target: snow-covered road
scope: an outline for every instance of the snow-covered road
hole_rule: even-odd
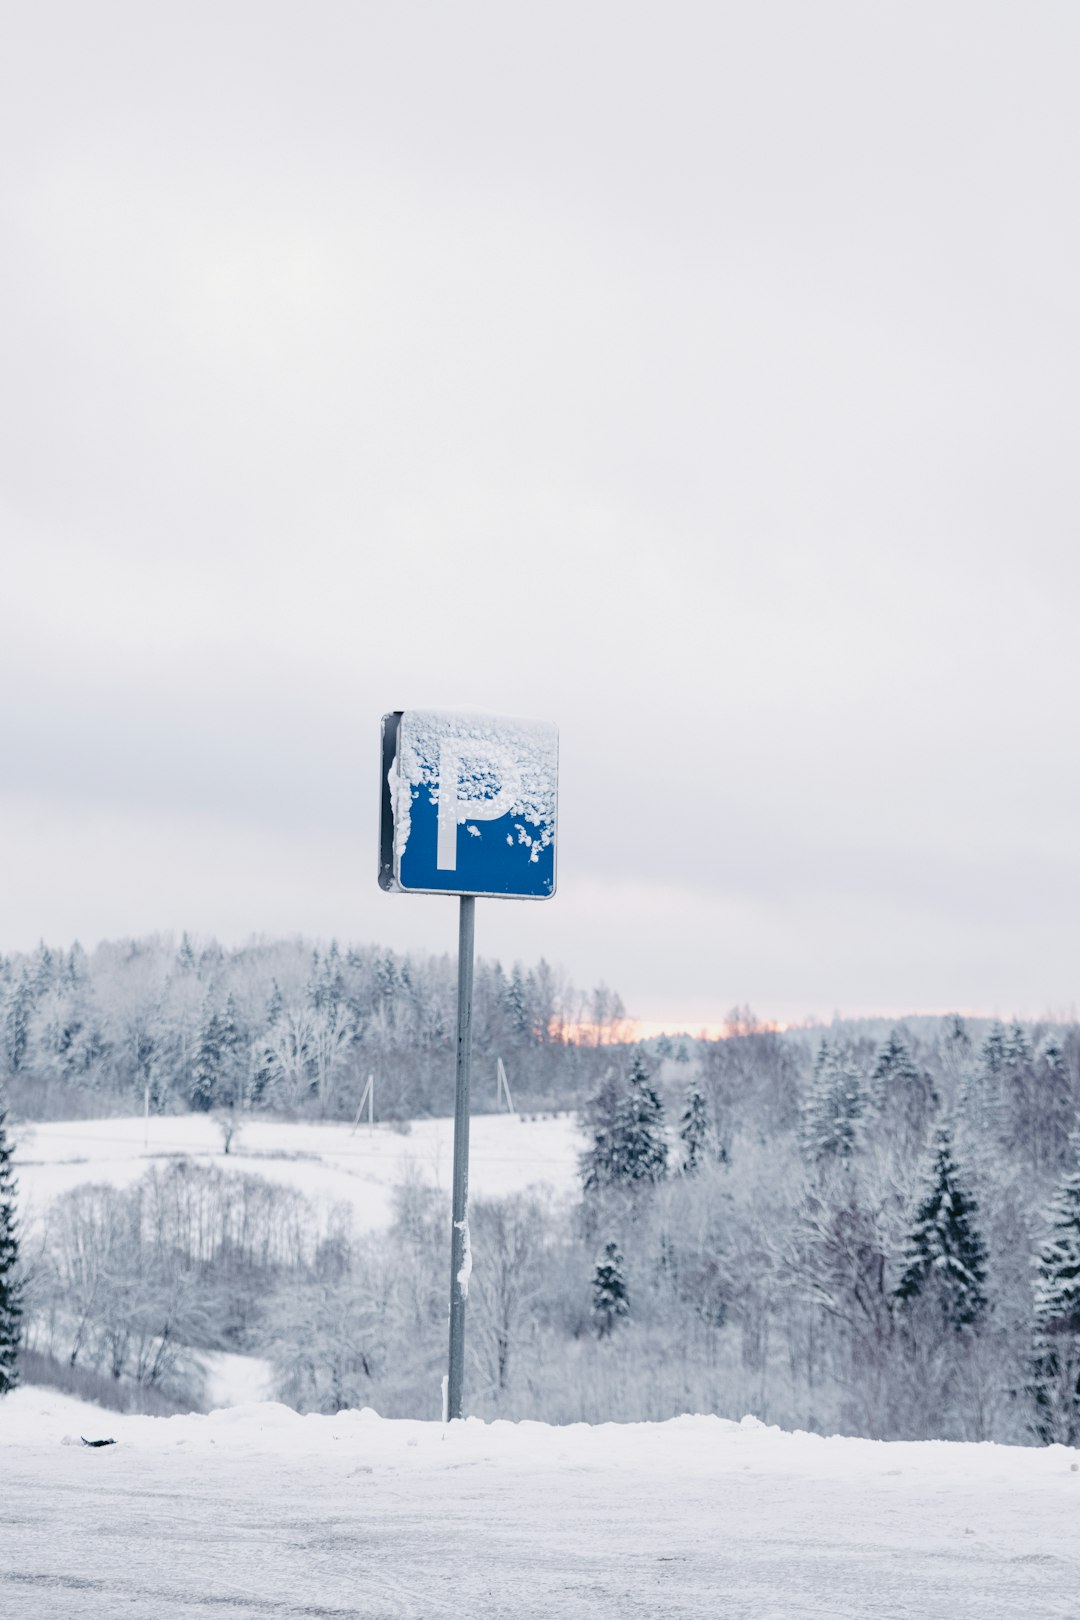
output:
[[[795,1435],[715,1418],[687,1418],[656,1425],[572,1426],[387,1422],[365,1412],[302,1418],[278,1405],[249,1406],[200,1418],[114,1417],[43,1390],[20,1390],[0,1404],[0,1613],[8,1620],[156,1620],[385,1617],[625,1617],[706,1616],[734,1620],[1076,1620],[1080,1613],[1080,1453],[943,1443],[902,1445]],[[91,1451],[79,1437],[115,1436],[118,1445]]]

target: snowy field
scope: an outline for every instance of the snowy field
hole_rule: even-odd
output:
[[[45,1389],[22,1388],[0,1402],[0,1620],[185,1620],[226,1613],[235,1620],[349,1620],[532,1617],[705,1617],[732,1620],[1080,1620],[1080,1451],[945,1443],[887,1443],[783,1433],[750,1420],[687,1416],[667,1423],[600,1426],[386,1421],[369,1412],[302,1417],[281,1405],[250,1403],[270,1388],[267,1363],[224,1354],[206,1358],[215,1413],[166,1419],[116,1415]],[[188,1117],[38,1124],[16,1132],[21,1214],[32,1225],[63,1190],[91,1180],[126,1186],[152,1165],[182,1155],[234,1171],[253,1171],[296,1187],[322,1206],[347,1201],[360,1228],[373,1231],[390,1219],[394,1188],[412,1179],[448,1190],[453,1122],[419,1121],[408,1131],[251,1121],[227,1158],[212,1119]],[[472,1192],[495,1195],[546,1184],[557,1197],[575,1192],[580,1140],[573,1120],[480,1116],[472,1121]],[[80,1437],[116,1439],[100,1450],[82,1446]]]
[[[252,1405],[204,1417],[148,1418],[111,1415],[45,1390],[26,1388],[0,1401],[0,1613],[8,1620],[185,1620],[228,1613],[232,1620],[479,1617],[708,1617],[725,1620],[1075,1620],[1080,1613],[1080,1453],[1064,1449],[824,1439],[710,1417],[688,1417],[657,1425],[440,1424],[382,1420],[368,1412],[302,1417],[279,1405]],[[112,1447],[89,1450],[78,1437],[116,1439]]]
[[[279,1122],[258,1117],[245,1120],[228,1156],[223,1154],[221,1131],[206,1114],[27,1124],[13,1128],[20,1217],[25,1231],[37,1224],[54,1198],[76,1186],[94,1181],[127,1187],[150,1167],[184,1155],[201,1163],[252,1173],[297,1189],[324,1209],[335,1203],[350,1204],[358,1230],[373,1230],[390,1223],[394,1189],[412,1179],[449,1192],[452,1163],[453,1120],[440,1118],[414,1121],[406,1134],[381,1124],[352,1129],[347,1125]],[[473,1195],[500,1196],[529,1187],[548,1186],[556,1196],[569,1195],[577,1185],[577,1154],[583,1145],[573,1115],[525,1121],[514,1115],[475,1115],[470,1130],[470,1190]]]

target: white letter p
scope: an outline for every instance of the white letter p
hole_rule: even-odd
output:
[[[457,863],[457,828],[467,820],[496,820],[512,810],[521,783],[516,763],[506,750],[498,745],[482,742],[448,740],[440,745],[436,866],[438,870],[455,871]],[[465,798],[459,796],[463,758],[472,766],[480,765],[478,786],[486,786],[490,777],[495,777],[498,785],[493,793],[483,797]]]

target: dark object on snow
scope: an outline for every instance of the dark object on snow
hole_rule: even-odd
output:
[[[98,1448],[115,1444],[115,1440],[111,1438],[88,1440],[86,1437],[80,1436],[83,1445],[93,1448]]]

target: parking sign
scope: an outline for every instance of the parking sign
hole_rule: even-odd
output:
[[[383,716],[382,791],[379,882],[385,890],[544,899],[555,893],[555,874],[558,731],[552,724],[463,711],[407,710]]]

